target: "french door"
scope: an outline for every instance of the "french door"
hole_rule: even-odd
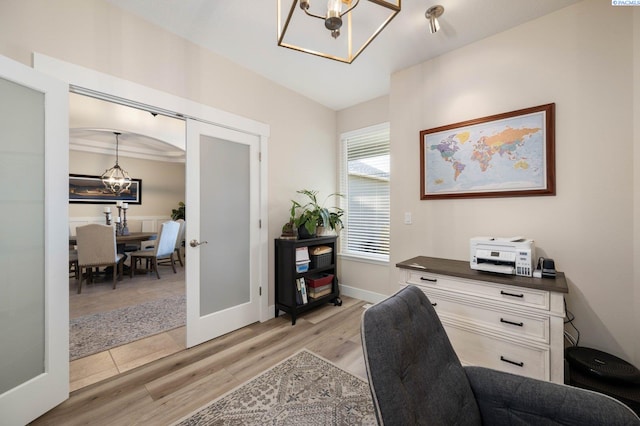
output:
[[[69,390],[68,329],[69,318],[68,297],[68,85],[46,76],[24,65],[0,56],[0,180],[3,184],[0,191],[0,335],[0,422],[4,425],[24,425],[68,398]]]
[[[182,117],[204,115],[207,121],[225,123],[225,126],[215,126],[188,119],[187,124],[187,279],[187,345],[191,346],[259,320],[268,319],[266,294],[260,295],[260,286],[267,281],[266,194],[261,182],[266,180],[266,169],[259,164],[259,152],[268,136],[268,126],[35,53],[34,69],[0,56],[0,180],[4,184],[0,190],[0,367],[0,424],[24,425],[69,398],[68,209],[68,99],[69,85],[89,93],[108,94],[115,99],[129,99],[140,105],[154,105],[168,112],[183,107]],[[260,217],[265,227],[260,228]]]
[[[187,348],[260,320],[259,268],[260,252],[260,199],[259,195],[260,173],[259,156],[260,140],[258,136],[188,119],[187,125],[186,168],[186,197],[188,208],[186,218]]]

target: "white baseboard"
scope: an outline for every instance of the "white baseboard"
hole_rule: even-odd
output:
[[[340,283],[340,294],[346,296],[356,298],[368,302],[373,303],[377,303],[389,297],[386,295],[358,288],[344,285]]]
[[[273,318],[275,318],[275,305],[269,305],[266,313],[262,313],[261,317],[260,322],[264,322]]]

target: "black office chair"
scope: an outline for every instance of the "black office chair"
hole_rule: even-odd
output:
[[[365,311],[362,318],[361,334],[368,377],[379,424],[408,426],[413,425],[573,425],[577,426],[594,425],[620,426],[640,425],[640,419],[624,404],[603,394],[479,367],[463,367],[460,362],[433,307],[425,294],[416,287],[410,286]]]

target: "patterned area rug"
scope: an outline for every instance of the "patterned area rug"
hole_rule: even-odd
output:
[[[372,400],[367,382],[343,370],[332,363],[304,349],[274,367],[219,398],[207,406],[184,418],[176,424],[181,426],[192,425],[377,425]]]
[[[89,315],[70,320],[70,361],[118,346],[185,325],[186,317],[186,301],[184,295],[180,295],[144,303],[103,313]]]

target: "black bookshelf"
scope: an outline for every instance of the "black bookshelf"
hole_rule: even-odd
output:
[[[336,306],[340,306],[342,302],[339,296],[339,289],[337,275],[336,253],[337,249],[337,236],[326,236],[314,238],[293,240],[287,239],[275,239],[275,316],[278,317],[280,311],[286,312],[291,315],[292,325],[295,325],[297,315],[301,313],[326,303],[332,302]],[[331,292],[318,298],[308,298],[307,303],[300,304],[296,297],[297,291],[297,279],[302,277],[306,279],[311,276],[323,274],[333,274]],[[312,263],[306,272],[296,272],[296,249],[302,247],[312,248],[317,246],[328,246],[332,248],[330,262],[323,262],[320,267],[311,268]]]

